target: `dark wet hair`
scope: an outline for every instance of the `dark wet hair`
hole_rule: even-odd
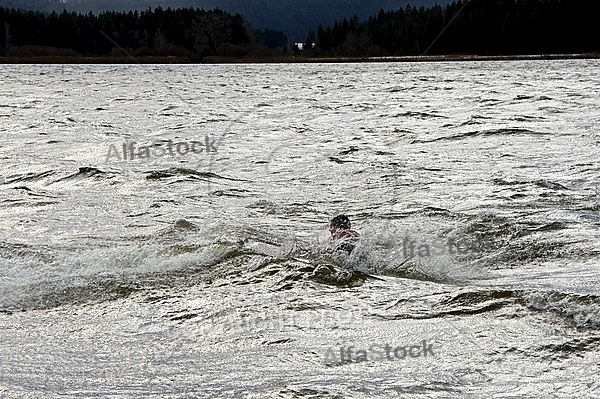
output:
[[[351,224],[349,218],[345,215],[342,214],[335,217],[331,220],[330,225],[331,227],[341,229],[349,229],[351,228]]]

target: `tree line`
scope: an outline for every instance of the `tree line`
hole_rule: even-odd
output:
[[[357,18],[345,19],[327,27],[319,26],[316,32],[311,32],[306,41],[317,43],[313,55],[344,56],[379,56],[392,55],[455,54],[500,55],[565,53],[582,53],[600,50],[600,1],[583,0],[460,0],[444,6],[422,7],[407,7],[395,11],[381,12],[361,23]]]
[[[329,26],[321,26],[309,33],[303,51],[296,50],[295,55],[302,57],[348,57],[456,54],[499,55],[591,52],[600,50],[599,1],[581,0],[459,0],[445,6],[417,7],[408,6],[394,11],[383,11],[363,21],[356,17],[343,19]],[[40,47],[42,52],[59,49],[66,53],[92,56],[123,55],[121,48],[133,55],[172,55],[200,59],[207,56],[241,57],[267,55],[284,55],[293,47],[284,33],[271,29],[255,30],[242,15],[228,13],[219,9],[207,10],[193,8],[165,9],[159,8],[142,11],[89,13],[85,14],[65,11],[48,13],[0,8],[0,55],[18,55],[25,48]]]
[[[45,13],[37,11],[24,11],[0,7],[0,55],[20,54],[24,46],[30,50],[39,47],[43,52],[52,49],[68,49],[77,54],[91,56],[100,56],[108,54],[123,55],[121,48],[133,55],[171,55],[191,57],[202,57],[211,55],[230,56],[243,56],[251,53],[270,52],[283,53],[287,51],[287,36],[281,32],[272,30],[255,30],[240,14],[230,14],[219,9],[207,10],[190,8],[170,9],[155,8],[140,12],[136,11],[122,12],[109,11],[96,14],[91,13],[85,14],[64,11],[60,13]]]

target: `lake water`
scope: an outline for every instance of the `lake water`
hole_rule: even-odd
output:
[[[600,328],[600,81],[598,60],[493,62],[155,66],[39,65],[0,66],[0,330],[0,396],[8,398],[217,398],[525,397],[594,398],[599,396]],[[329,238],[328,220],[344,212],[361,235],[352,254],[337,250]]]

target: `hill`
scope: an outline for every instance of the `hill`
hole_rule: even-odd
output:
[[[382,9],[387,11],[402,8],[409,4],[416,6],[430,6],[434,4],[446,4],[452,2],[448,0],[332,0],[176,0],[133,0],[129,1],[115,0],[0,0],[0,6],[29,10],[50,11],[75,11],[79,13],[98,12],[109,10],[119,11],[138,10],[145,10],[151,7],[173,8],[194,7],[207,9],[218,8],[231,13],[240,13],[257,29],[271,29],[283,31],[293,39],[304,40],[310,30],[315,30],[320,25],[331,25],[334,21],[355,16],[364,19],[376,14]]]

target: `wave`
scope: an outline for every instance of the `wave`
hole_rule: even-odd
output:
[[[503,128],[499,129],[480,130],[456,134],[451,136],[438,137],[436,138],[426,140],[420,139],[416,139],[411,142],[414,143],[431,143],[441,141],[448,141],[461,140],[467,138],[483,136],[484,137],[492,136],[523,135],[550,135],[550,133],[541,132],[537,132],[529,129],[521,128]]]
[[[519,314],[518,308],[528,311],[531,317],[554,318],[553,322],[560,321],[569,326],[579,328],[600,329],[600,297],[593,295],[582,295],[552,291],[528,291],[522,290],[500,289],[465,288],[458,291],[433,295],[426,298],[420,297],[411,297],[398,300],[384,313],[374,314],[375,317],[388,320],[403,319],[429,319],[453,316],[467,316],[488,313],[496,313],[498,317],[508,317],[512,314]],[[507,307],[509,312],[503,311]]]
[[[543,95],[538,96],[524,95],[516,95],[518,96],[514,97],[512,103],[516,103],[526,101],[532,100],[533,101],[551,101],[554,99],[553,98]]]
[[[495,178],[492,180],[494,184],[503,186],[504,185],[516,186],[523,185],[534,185],[543,188],[547,188],[553,190],[570,190],[569,188],[559,183],[553,182],[549,180],[545,179],[531,180],[513,180],[511,181],[499,178]]]
[[[330,264],[314,264],[302,259],[286,259],[250,253],[233,246],[220,249],[220,255],[211,261],[198,259],[198,248],[180,246],[170,248],[165,251],[149,251],[144,249],[145,256],[152,257],[154,265],[150,264],[146,265],[149,270],[128,270],[125,264],[120,273],[116,270],[109,270],[54,276],[31,283],[24,283],[3,288],[0,292],[0,312],[9,313],[20,310],[48,309],[66,305],[105,302],[127,297],[135,293],[169,289],[179,290],[194,286],[205,285],[208,289],[213,285],[246,285],[266,283],[271,290],[278,291],[288,290],[299,284],[311,281],[319,284],[340,287],[354,287],[362,285],[366,280],[377,278],[360,271],[348,269]],[[122,258],[135,262],[140,260],[131,251]],[[87,266],[94,270],[97,266],[90,263]],[[95,256],[99,256],[98,252],[94,251]]]
[[[357,248],[355,259],[350,261],[357,264],[369,273],[456,285],[474,284],[478,281],[493,278],[497,270],[520,269],[532,264],[555,262],[564,262],[565,256],[582,261],[593,259],[596,254],[565,235],[572,226],[570,222],[542,220],[520,220],[487,212],[474,215],[455,212],[442,208],[424,207],[399,214],[390,220],[384,220],[383,225],[375,225],[365,232]]]
[[[12,188],[12,190],[19,192],[18,198],[7,198],[0,200],[0,204],[5,207],[37,206],[44,206],[58,204],[58,196],[39,189],[33,189],[26,186],[17,186]]]
[[[215,173],[211,172],[206,172],[198,171],[194,169],[184,168],[179,168],[175,167],[170,169],[155,171],[145,172],[149,174],[145,178],[151,180],[159,180],[172,178],[183,177],[187,179],[196,180],[202,180],[219,179],[235,181],[244,181],[238,179],[221,176]]]
[[[398,118],[399,117],[413,117],[422,119],[439,118],[448,118],[447,116],[441,115],[438,114],[425,112],[409,111],[405,112],[394,115],[394,117]]]
[[[18,310],[46,309],[66,305],[109,301],[126,297],[138,292],[148,292],[159,289],[184,289],[191,286],[220,284],[239,285],[266,283],[272,290],[286,290],[297,284],[309,282],[340,287],[354,287],[373,277],[359,270],[351,269],[330,253],[304,251],[302,258],[292,242],[270,240],[267,234],[251,234],[248,229],[236,230],[227,236],[211,240],[190,237],[203,237],[202,227],[183,219],[149,237],[138,237],[130,242],[124,241],[98,244],[95,248],[37,248],[18,244],[2,243],[0,261],[3,265],[0,275],[0,311],[11,312]],[[247,245],[243,238],[256,243],[263,245]]]
[[[577,327],[583,328],[587,327],[596,329],[600,329],[600,297],[596,295],[586,295],[551,291],[546,292],[532,292],[523,294],[523,298],[526,304],[529,309],[538,312],[554,314],[570,322]]]
[[[72,245],[59,248],[29,246],[0,242],[2,269],[0,273],[0,308],[10,312],[19,309],[41,309],[70,304],[112,300],[158,289],[182,289],[193,286],[266,284],[267,288],[275,291],[288,290],[309,283],[333,287],[359,287],[371,280],[404,278],[439,284],[460,289],[490,278],[494,270],[527,263],[539,259],[558,258],[564,246],[552,242],[526,241],[526,237],[534,233],[545,233],[567,228],[559,223],[520,223],[491,214],[472,216],[456,214],[442,208],[425,208],[417,211],[443,220],[450,217],[453,225],[437,232],[424,230],[413,225],[412,231],[398,229],[394,225],[374,226],[373,231],[365,229],[353,252],[348,254],[327,241],[303,241],[250,228],[216,227],[214,231],[183,219],[151,235],[122,240],[94,242],[94,247]],[[524,293],[495,292],[460,293],[441,302],[430,312],[418,317],[436,317],[446,314],[475,313],[488,312],[505,306],[525,303]],[[422,252],[427,245],[445,250],[432,256]],[[577,319],[581,325],[597,325],[597,315],[588,320]],[[548,308],[559,301],[555,297],[547,300]],[[546,306],[539,300],[530,306]]]
[[[0,309],[11,311],[17,310],[44,309],[65,305],[112,300],[125,297],[137,291],[179,286],[198,282],[198,276],[202,270],[218,264],[231,255],[231,251],[223,248],[187,245],[176,245],[164,246],[153,244],[142,245],[118,245],[88,249],[84,249],[71,253],[55,251],[54,259],[43,260],[33,251],[23,251],[15,256],[2,256],[1,260],[4,267],[2,271],[3,281],[0,287]]]
[[[4,179],[4,184],[10,184],[28,182],[32,182],[39,181],[52,176],[58,173],[54,170],[46,170],[39,172],[29,172],[19,173],[7,176]]]
[[[106,172],[97,168],[93,167],[79,167],[78,171],[67,176],[54,181],[54,183],[83,180],[92,178],[95,179],[111,179],[116,176],[114,172]]]

